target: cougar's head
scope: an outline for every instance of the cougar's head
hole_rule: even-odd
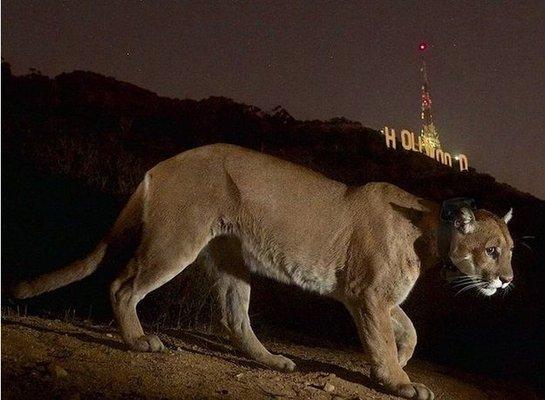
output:
[[[502,219],[490,212],[482,209],[474,211],[468,208],[461,208],[452,222],[452,233],[450,243],[449,259],[464,276],[457,280],[463,290],[475,288],[485,295],[490,296],[496,293],[498,289],[507,289],[513,279],[513,273],[511,262],[513,247],[513,241],[508,230],[507,224],[512,216],[512,208]]]

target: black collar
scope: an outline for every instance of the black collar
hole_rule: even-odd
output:
[[[474,199],[466,197],[459,197],[446,200],[441,204],[439,227],[437,238],[438,244],[438,250],[442,265],[441,269],[455,272],[459,272],[458,268],[453,264],[449,257],[450,243],[450,239],[452,232],[454,220],[458,214],[459,210],[464,207],[470,208],[472,210],[476,210],[476,202]]]
[[[472,210],[476,210],[476,202],[473,198],[463,197],[458,197],[443,201],[441,205],[441,209],[440,216],[441,222],[453,222],[461,208],[469,208]]]

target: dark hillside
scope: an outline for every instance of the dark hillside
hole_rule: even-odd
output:
[[[211,143],[226,142],[251,148],[299,163],[350,185],[360,185],[372,181],[388,181],[422,197],[438,201],[457,196],[471,196],[483,207],[502,215],[512,206],[515,210],[510,228],[516,241],[514,263],[516,288],[505,297],[484,298],[469,294],[456,295],[442,283],[437,269],[423,277],[404,307],[417,326],[420,354],[438,361],[504,377],[529,380],[535,384],[544,376],[545,352],[543,344],[545,308],[542,292],[545,284],[545,202],[475,171],[460,173],[419,154],[386,148],[379,132],[342,118],[325,121],[298,121],[280,106],[270,113],[220,96],[197,101],[165,98],[138,87],[90,72],[78,71],[51,78],[37,74],[13,76],[4,62],[2,68],[2,234],[3,284],[59,267],[88,252],[105,232],[147,169],[159,161],[189,148]],[[348,315],[340,305],[257,278],[252,307],[256,326],[275,332],[284,326],[343,343],[357,341]],[[149,324],[182,325],[208,322],[211,306],[197,268],[190,270],[147,298],[141,306],[141,314]],[[72,310],[81,318],[110,319],[106,287],[107,273],[98,273],[87,280],[24,303],[14,303],[6,298],[3,304],[14,307],[26,305],[32,314],[58,314]],[[157,313],[157,304],[170,303],[163,313]]]

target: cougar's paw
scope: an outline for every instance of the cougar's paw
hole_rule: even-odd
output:
[[[134,351],[149,352],[159,352],[164,351],[165,347],[159,338],[155,335],[144,335],[135,340],[131,347]]]
[[[404,397],[408,399],[427,400],[434,400],[435,396],[433,392],[423,384],[411,382],[410,384],[400,385],[395,390],[395,394],[399,396]]]
[[[286,357],[281,355],[272,355],[264,361],[267,365],[274,369],[281,371],[288,372],[294,371],[297,365],[293,361]]]

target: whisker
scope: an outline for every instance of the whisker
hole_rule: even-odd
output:
[[[469,279],[460,280],[449,282],[454,285],[457,284],[470,282],[474,282],[477,280],[473,278],[471,278]]]
[[[450,280],[455,281],[461,281],[466,280],[475,279],[474,277],[470,276],[463,276],[461,277],[457,277]]]
[[[470,286],[466,286],[461,289],[456,293],[455,292],[455,296],[456,296],[465,291],[476,287],[476,285],[468,285]]]
[[[477,288],[479,288],[484,286],[487,284],[484,282],[475,282],[477,283],[467,285],[458,291],[455,295],[456,296],[461,293],[470,289]]]
[[[459,288],[467,285],[479,283],[481,282],[471,281],[469,282],[463,282],[455,284],[452,285],[452,288]]]
[[[467,280],[465,281],[449,282],[449,285],[452,287],[456,287],[462,285],[464,285],[476,282],[475,280]]]
[[[466,276],[457,277],[449,279],[449,282],[455,282],[466,281],[470,280],[481,279],[477,276],[473,275],[469,276],[465,275]]]

